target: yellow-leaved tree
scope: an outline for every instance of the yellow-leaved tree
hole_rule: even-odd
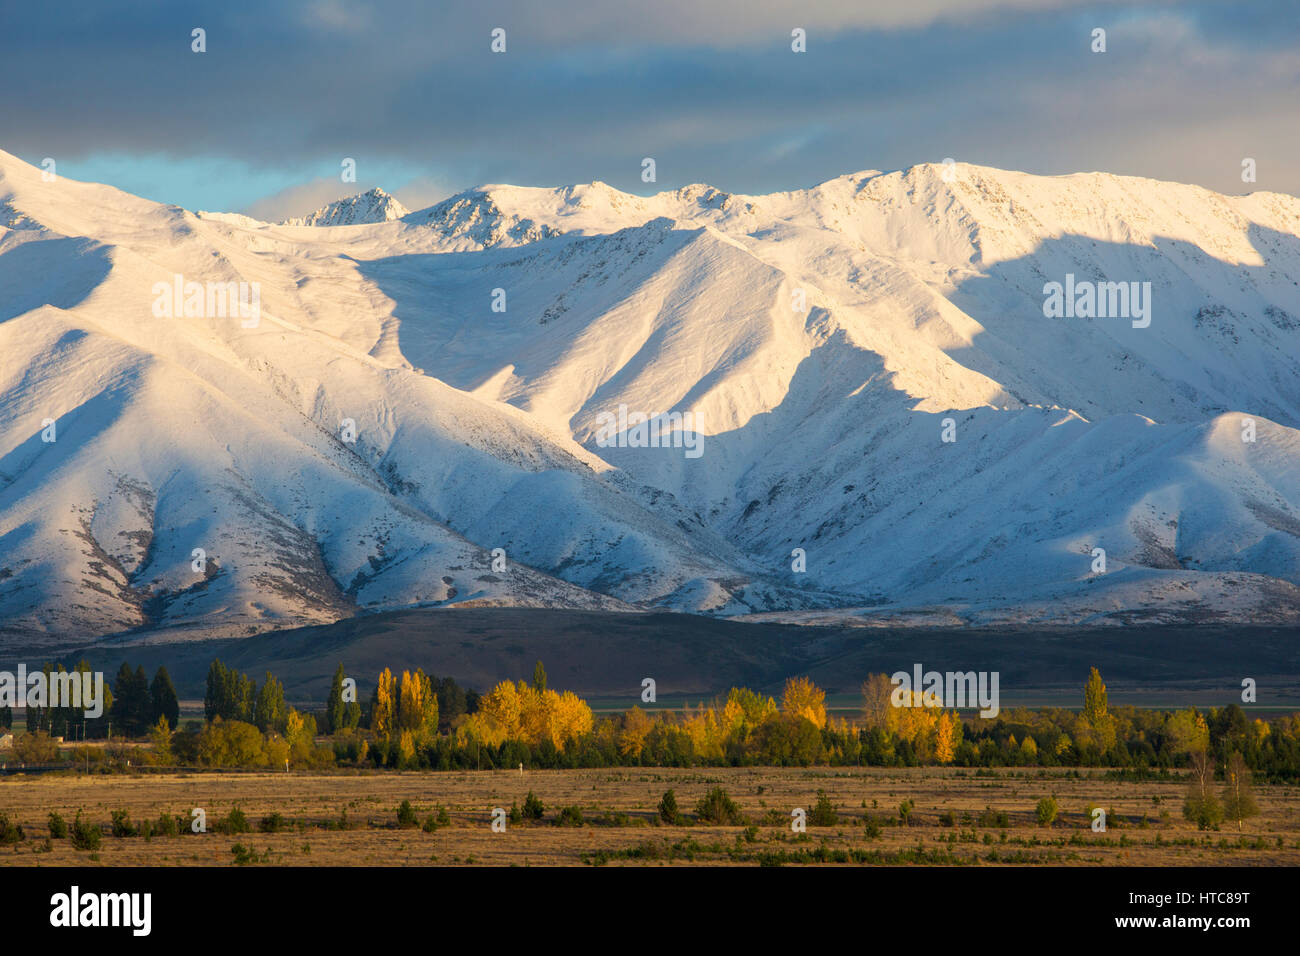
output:
[[[593,714],[588,704],[570,690],[558,695],[548,689],[545,694],[556,695],[551,710],[552,719],[551,730],[553,743],[558,747],[564,747],[571,741],[592,732]]]
[[[646,712],[637,706],[633,706],[625,715],[622,729],[618,738],[619,751],[626,757],[640,758],[645,739],[653,727],[653,721]]]
[[[418,745],[429,741],[436,735],[438,723],[438,701],[431,681],[420,669],[413,674],[403,670],[400,682],[396,725],[399,729],[410,733],[413,745]]]
[[[881,673],[870,676],[862,685],[861,690],[863,698],[862,714],[865,727],[869,730],[882,730],[890,734],[897,729],[898,715],[891,702],[894,686],[888,675]]]
[[[371,732],[377,740],[386,740],[395,733],[396,705],[396,684],[393,674],[386,668],[380,673],[372,703]]]
[[[820,729],[826,725],[825,693],[806,677],[793,677],[787,679],[782,696],[782,712],[788,715],[805,717]]]
[[[959,720],[954,714],[944,711],[939,714],[935,726],[935,738],[934,755],[937,762],[941,764],[950,763],[954,758],[960,733],[960,725]]]
[[[722,716],[724,731],[729,734],[739,734],[743,731],[753,729],[778,712],[776,702],[770,697],[765,697],[747,688],[732,687],[729,692]]]

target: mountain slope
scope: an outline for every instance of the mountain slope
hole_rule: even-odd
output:
[[[481,603],[612,609],[652,606],[720,614],[956,621],[1295,620],[1300,603],[1300,200],[1274,194],[1222,197],[1194,187],[1094,174],[1048,178],[966,166],[849,175],[806,191],[747,198],[700,186],[639,198],[598,183],[553,190],[488,185],[419,211],[337,231],[185,212],[92,184],[42,181],[40,171],[0,152],[0,615],[12,632],[58,639],[125,633],[237,636],[409,605]],[[1046,319],[1042,286],[1069,274],[1086,281],[1151,282],[1151,325],[1138,329],[1126,318]],[[619,410],[693,413],[702,451],[603,443],[602,427]],[[178,283],[258,283],[258,321],[225,312],[204,297],[159,316],[158,297]],[[1106,549],[1106,573],[1092,571],[1096,547]],[[806,571],[791,570],[793,549],[806,553]],[[1248,416],[1256,441],[1240,440]]]
[[[281,225],[300,226],[337,226],[380,223],[400,219],[410,212],[400,202],[380,188],[376,187],[363,193],[330,203],[305,216],[288,219]]]

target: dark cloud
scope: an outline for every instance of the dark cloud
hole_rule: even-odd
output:
[[[1038,172],[1096,169],[1197,182],[1228,192],[1256,188],[1300,192],[1297,110],[1300,87],[1300,21],[1290,0],[1129,4],[1028,0],[820,4],[756,2],[573,3],[341,3],[188,4],[162,1],[73,7],[35,2],[0,11],[0,147],[23,155],[80,157],[101,153],[228,158],[281,169],[302,166],[304,183],[341,157],[409,164],[440,182],[554,184],[594,179],[641,192],[640,159],[655,156],[661,188],[699,180],[749,192],[804,186],[854,169],[899,167],[946,157]],[[1261,179],[1253,188],[1239,183],[1240,159],[1257,158]],[[508,53],[494,56],[487,46],[493,26],[507,29]],[[809,29],[807,54],[790,53],[790,27]],[[1108,29],[1108,53],[1089,52],[1092,27]],[[206,29],[208,53],[190,53],[190,30]]]

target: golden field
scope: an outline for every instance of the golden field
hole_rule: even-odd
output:
[[[649,865],[858,863],[976,865],[1198,865],[1263,866],[1300,864],[1300,786],[1255,786],[1260,813],[1243,824],[1201,833],[1181,818],[1184,784],[1178,779],[1135,782],[1104,779],[1104,771],[924,768],[795,768],[615,769],[453,772],[76,774],[10,775],[0,779],[0,811],[24,829],[24,840],[0,848],[0,864],[27,866],[235,865],[237,843],[247,865]],[[126,810],[134,826],[165,813],[187,815],[198,806],[206,811],[208,832],[174,837],[113,837],[108,830],[112,810]],[[753,827],[691,824],[699,798],[716,785],[724,788]],[[99,851],[75,850],[68,839],[46,840],[51,809],[72,823],[77,811],[104,830]],[[522,806],[530,789],[545,803],[543,821],[508,824],[504,834],[490,829],[492,807]],[[433,831],[397,826],[397,806],[409,799],[421,822],[443,806],[450,823]],[[659,800],[670,787],[689,825],[663,825],[658,818]],[[812,813],[820,789],[837,808],[838,820],[831,826],[813,826]],[[236,806],[243,811],[253,832],[226,834],[213,829]],[[1085,809],[1092,804],[1111,811],[1107,833],[1093,833]],[[1037,823],[1036,805],[1052,794],[1060,812],[1050,827]],[[562,806],[580,806],[584,826],[554,825]],[[261,818],[279,812],[286,827],[278,832],[258,832]],[[805,835],[790,830],[794,807],[810,814]],[[906,826],[898,807],[906,799],[914,805]]]

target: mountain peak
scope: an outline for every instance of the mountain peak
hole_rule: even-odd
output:
[[[332,226],[380,223],[395,220],[407,215],[409,211],[396,199],[381,188],[375,187],[362,193],[330,203],[303,217],[292,218],[284,221],[282,225],[309,226]]]

